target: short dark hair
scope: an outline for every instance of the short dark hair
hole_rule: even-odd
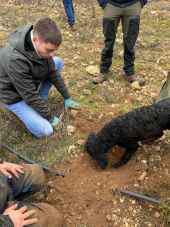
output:
[[[62,40],[62,36],[60,30],[57,26],[55,22],[51,19],[47,17],[46,17],[38,20],[37,22],[33,27],[33,35],[37,35],[41,37],[42,38],[44,42],[48,42],[55,45],[59,46],[61,44]]]

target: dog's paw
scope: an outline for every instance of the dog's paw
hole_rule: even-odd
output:
[[[112,168],[119,168],[122,164],[123,166],[123,163],[119,161],[117,162],[113,162],[112,164]]]
[[[108,160],[104,159],[102,160],[97,160],[97,162],[102,169],[106,169],[108,166]]]

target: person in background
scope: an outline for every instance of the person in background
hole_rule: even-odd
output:
[[[74,28],[75,20],[75,16],[73,2],[72,0],[63,0],[63,6],[64,4],[65,11],[68,21],[69,26],[73,29]]]
[[[140,86],[144,85],[145,81],[137,76],[135,72],[135,68],[134,64],[135,58],[135,53],[134,49],[138,36],[139,32],[140,18],[141,10],[144,4],[148,2],[145,0],[98,0],[99,5],[103,8],[104,12],[103,21],[103,32],[105,40],[104,41],[104,47],[101,54],[100,73],[93,81],[96,84],[101,83],[108,79],[108,75],[111,64],[112,64],[113,50],[116,37],[117,31],[118,26],[121,20],[122,26],[123,35],[124,55],[124,68],[123,66],[124,74],[124,78],[130,83],[135,82],[133,81],[138,81]]]

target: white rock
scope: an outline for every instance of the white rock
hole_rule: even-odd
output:
[[[68,135],[72,135],[75,131],[77,129],[73,126],[72,125],[68,125],[67,128]]]
[[[90,74],[91,75],[95,75],[99,74],[99,70],[98,66],[94,65],[91,65],[86,67],[86,72]]]
[[[143,181],[147,175],[147,172],[143,172],[138,179],[139,181]]]
[[[68,153],[70,154],[73,153],[76,148],[75,145],[70,145],[68,149]]]

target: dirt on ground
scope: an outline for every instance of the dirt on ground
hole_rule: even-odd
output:
[[[162,149],[162,141],[157,141],[149,145],[143,145],[138,151],[136,156],[126,165],[117,169],[108,169],[103,171],[97,166],[96,162],[91,160],[89,156],[85,152],[78,155],[74,155],[74,157],[57,166],[57,170],[65,173],[65,177],[56,177],[56,179],[49,180],[48,185],[50,188],[47,201],[51,203],[63,213],[66,221],[66,224],[71,227],[105,227],[144,226],[153,226],[158,227],[169,226],[161,212],[160,206],[120,194],[117,190],[125,189],[151,196],[157,199],[161,198],[162,200],[169,197],[169,187],[170,181],[169,168],[170,160],[168,159],[169,155],[167,151],[168,146],[164,145],[164,149]],[[89,129],[89,124],[82,130]],[[157,153],[161,150],[161,155]],[[156,152],[152,153],[154,149]],[[115,154],[116,159],[118,155]]]
[[[49,102],[54,113],[62,118],[63,123],[51,137],[39,140],[31,136],[19,121],[12,115],[0,109],[1,142],[5,143],[23,155],[50,166],[54,170],[56,169],[65,173],[65,177],[48,177],[48,196],[42,199],[52,204],[63,213],[67,227],[170,227],[170,210],[167,202],[170,197],[170,132],[165,132],[163,137],[153,143],[141,146],[128,164],[118,169],[101,170],[90,158],[84,150],[84,143],[89,133],[93,131],[97,131],[107,122],[114,117],[127,112],[134,108],[150,104],[154,102],[159,94],[160,87],[166,79],[166,75],[170,68],[170,4],[169,0],[153,0],[142,10],[140,34],[136,48],[136,72],[147,81],[144,88],[131,87],[124,80],[122,76],[122,32],[119,28],[115,46],[113,64],[108,81],[98,87],[92,84],[93,75],[89,75],[85,69],[89,66],[99,66],[100,56],[103,45],[102,26],[102,11],[98,6],[96,1],[75,0],[76,24],[75,31],[69,30],[61,1],[29,0],[1,0],[0,17],[0,47],[5,44],[9,33],[18,26],[34,22],[42,16],[49,16],[56,21],[62,30],[63,38],[63,43],[57,54],[64,59],[65,67],[62,74],[73,98],[81,103],[81,110],[68,112],[63,114],[63,101],[59,94],[54,90],[50,93]],[[123,188],[157,198],[163,201],[160,205],[144,202],[122,195],[116,191]],[[5,150],[0,154],[7,159],[17,161],[14,156],[9,155]],[[116,151],[115,158],[119,157],[121,152]]]

